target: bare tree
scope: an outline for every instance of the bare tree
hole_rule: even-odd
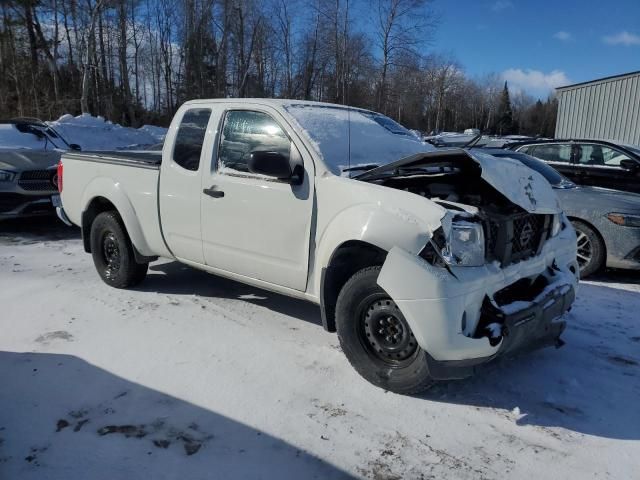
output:
[[[377,96],[379,109],[386,111],[387,101],[387,79],[390,68],[397,66],[397,60],[404,54],[410,53],[420,55],[420,48],[425,47],[430,39],[435,25],[435,14],[430,10],[430,0],[377,0],[377,9],[375,21],[376,33],[376,43],[381,59]]]

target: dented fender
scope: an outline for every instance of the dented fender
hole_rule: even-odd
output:
[[[334,254],[339,247],[348,241],[361,241],[375,246],[385,251],[389,251],[395,246],[416,254],[425,246],[435,230],[448,221],[449,211],[428,199],[403,191],[338,177],[332,177],[319,181],[315,191],[325,207],[318,212],[314,259],[314,269],[311,276],[308,291],[318,295],[322,270],[329,265]]]

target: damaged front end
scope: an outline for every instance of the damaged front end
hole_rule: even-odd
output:
[[[417,255],[395,247],[388,253],[377,283],[390,294],[408,321],[419,345],[427,352],[432,376],[440,379],[465,377],[472,373],[474,366],[501,355],[548,345],[561,346],[560,336],[566,325],[560,318],[569,309],[575,298],[578,269],[575,252],[575,233],[559,208],[554,193],[544,179],[522,165],[489,158],[476,158],[465,151],[457,150],[421,156],[368,172],[360,179],[415,193],[447,209],[440,226]]]

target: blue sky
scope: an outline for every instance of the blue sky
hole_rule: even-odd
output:
[[[640,0],[455,0],[435,0],[433,4],[441,18],[430,50],[449,54],[458,60],[465,71],[473,77],[493,72],[502,74],[514,89],[522,89],[537,97],[546,97],[553,87],[633,71],[640,70]]]

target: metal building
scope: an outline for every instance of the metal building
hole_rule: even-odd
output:
[[[555,136],[559,138],[571,138],[604,139],[628,144],[640,145],[640,71],[557,88],[557,95],[559,103]]]

